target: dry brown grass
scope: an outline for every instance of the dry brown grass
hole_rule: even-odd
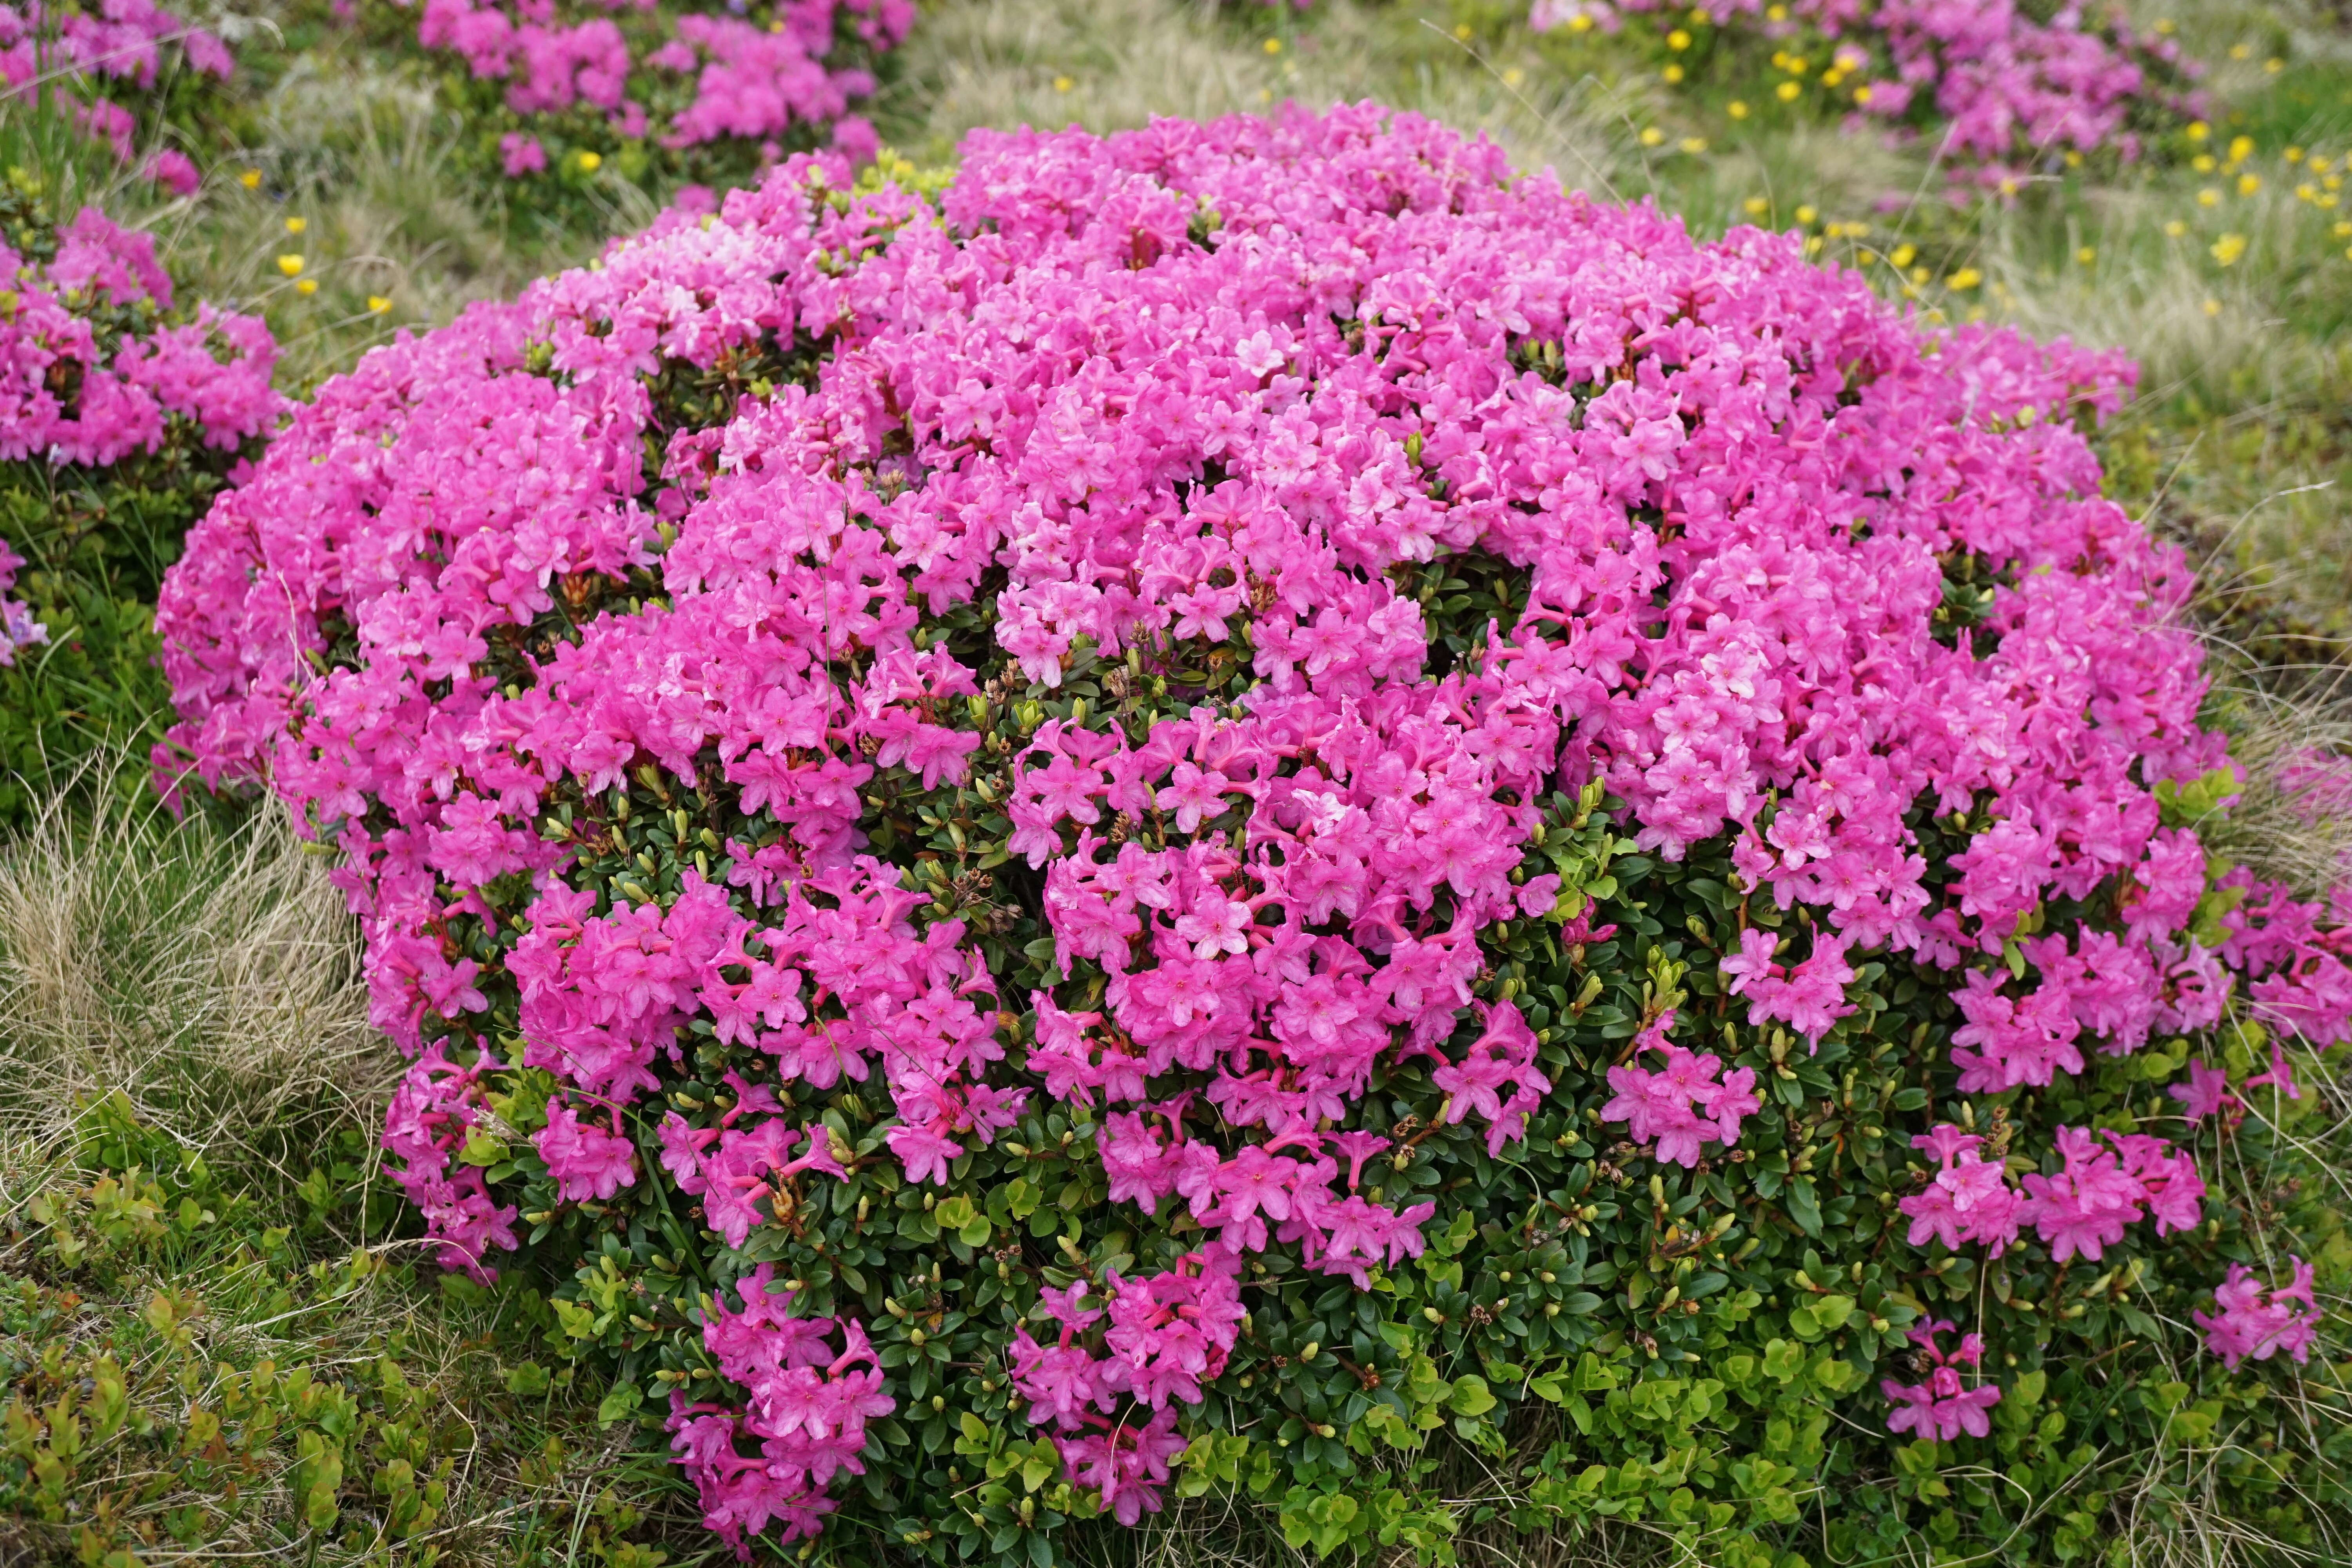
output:
[[[24,836],[0,848],[0,1139],[21,1146],[52,1141],[70,1124],[78,1106],[115,1090],[185,1147],[230,1161],[258,1155],[326,1122],[370,1117],[397,1068],[394,1052],[367,1025],[352,922],[320,861],[303,854],[283,818],[266,810],[232,827],[201,817],[175,823],[159,805],[102,801],[89,818],[54,804]]]

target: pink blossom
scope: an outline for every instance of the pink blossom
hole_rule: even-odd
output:
[[[1890,1433],[1912,1432],[1924,1438],[1948,1442],[1964,1433],[1979,1437],[1990,1436],[1988,1412],[2002,1397],[1999,1386],[1986,1382],[1970,1388],[1963,1383],[1959,1368],[1978,1369],[1983,1350],[1978,1334],[1964,1335],[1958,1347],[1948,1355],[1937,1347],[1937,1337],[1955,1329],[1949,1321],[1933,1321],[1914,1326],[1909,1336],[1930,1366],[1929,1376],[1921,1384],[1906,1385],[1883,1379],[1881,1391],[1895,1406],[1886,1419]]]
[[[2227,1119],[2242,1104],[2229,1089],[2226,1070],[2195,1059],[2189,1064],[2189,1080],[2167,1087],[2167,1095],[2181,1102],[2186,1119],[2192,1123],[2217,1113]]]
[[[1897,1207],[1913,1221],[1906,1240],[1917,1247],[1932,1238],[1955,1250],[1965,1242],[1986,1245],[1991,1257],[1999,1257],[2017,1236],[2020,1196],[2008,1184],[2002,1164],[1983,1160],[1979,1150],[1982,1140],[1948,1123],[1912,1140],[1913,1147],[1935,1152],[1942,1163],[1925,1191],[1901,1199]]]
[[[1013,1345],[1013,1385],[1090,1485],[1147,1503],[1154,1464],[1120,1436],[1203,1397],[1234,1352],[1244,1258],[1266,1249],[1361,1287],[1422,1252],[1437,1207],[1374,1198],[1398,1104],[1507,1160],[1582,1046],[1562,1005],[1504,993],[1503,923],[1591,963],[1620,933],[1594,920],[1529,851],[1563,787],[1624,802],[1611,828],[1662,858],[1727,852],[1750,922],[1714,986],[1696,946],[1688,987],[1722,1056],[1683,1047],[1662,1004],[1609,1071],[1604,1116],[1660,1161],[1691,1169],[1742,1137],[1771,1026],[1826,1039],[1871,964],[1899,965],[1955,994],[1962,1095],[2040,1088],[2242,1000],[2316,1039],[2352,1007],[2347,942],[2318,911],[2247,877],[2212,950],[2177,931],[2191,843],[2163,825],[2154,786],[2218,766],[2196,643],[2175,620],[2188,571],[2108,500],[2074,411],[2114,409],[2131,379],[2122,361],[1977,326],[1930,334],[1789,240],[1744,231],[1706,245],[1648,209],[1600,206],[1420,120],[1348,108],[1121,134],[975,132],[937,197],[811,155],[437,331],[385,345],[327,387],[194,531],[157,611],[182,761],[203,780],[263,784],[334,834],[364,933],[372,1014],[430,1069],[401,1110],[424,1205],[479,1095],[456,1071],[515,997],[522,1060],[570,1105],[663,1116],[647,1152],[722,1238],[741,1239],[843,1156],[793,1107],[853,1082],[903,1180],[940,1184],[1030,1112],[1065,1110],[1116,1203],[1178,1202],[1213,1238],[1172,1268],[1056,1296]],[[2095,1258],[2133,1223],[2194,1224],[2202,1179],[2169,1145],[2067,1131],[2021,1186],[1948,1124],[1906,1211],[1915,1238]],[[1024,995],[1001,994],[1003,942],[902,869],[869,801],[921,787],[989,805],[1040,916]],[[824,1483],[736,1447],[754,1419],[797,1443],[832,1395],[750,1367],[775,1399],[674,1414],[718,1528],[814,1530]],[[526,47],[511,16],[438,1],[426,19],[501,85],[625,115],[599,32]],[[723,366],[807,329],[822,364],[690,431],[657,420],[648,378]],[[1525,574],[1475,659],[1436,659],[1411,569],[1469,555]],[[580,816],[659,795],[725,808],[656,872],[588,875]],[[1942,563],[1965,556],[1998,582],[1976,636],[1949,637]],[[1139,670],[1150,705],[1077,705],[1083,659]],[[704,1039],[737,1055],[740,1082],[674,1098]],[[1179,679],[1205,661],[1240,675],[1239,700],[1185,705]],[[709,77],[733,46],[719,27],[663,63]],[[496,1231],[463,1205],[436,1235]],[[2032,922],[2068,904],[2094,913],[2063,932]]]
[[[611,1131],[583,1122],[576,1109],[551,1096],[547,1106],[548,1121],[533,1141],[565,1201],[611,1198],[621,1187],[634,1185],[637,1176],[633,1144],[615,1129]]]
[[[2266,1360],[2283,1351],[2299,1363],[2306,1363],[2321,1318],[2314,1299],[2314,1269],[2298,1258],[2289,1258],[2293,1271],[2289,1284],[2267,1289],[2242,1264],[2230,1264],[2224,1282],[2215,1289],[2217,1313],[2192,1312],[2192,1319],[2204,1333],[2208,1348],[2233,1372],[2243,1359]],[[2297,1312],[2291,1304],[2299,1300],[2305,1309]]]
[[[1637,1143],[1654,1144],[1652,1154],[1661,1162],[1696,1167],[1705,1143],[1735,1144],[1743,1120],[1761,1109],[1761,1101],[1752,1091],[1756,1073],[1746,1067],[1721,1075],[1722,1060],[1713,1054],[1696,1055],[1665,1040],[1675,1016],[1669,1009],[1640,1037],[1640,1047],[1662,1052],[1666,1063],[1661,1070],[1628,1065],[1609,1068],[1608,1082],[1616,1094],[1602,1109],[1603,1121],[1626,1121],[1628,1135]]]

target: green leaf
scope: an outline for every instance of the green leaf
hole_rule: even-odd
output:
[[[1790,1180],[1786,1190],[1785,1206],[1790,1217],[1808,1235],[1818,1237],[1822,1232],[1822,1217],[1812,1178],[1801,1176]]]
[[[477,1167],[492,1167],[507,1158],[508,1149],[503,1142],[477,1125],[468,1128],[460,1155],[461,1163]]]
[[[615,1385],[601,1401],[595,1415],[601,1426],[608,1428],[617,1422],[631,1416],[643,1405],[644,1397],[636,1384],[624,1382]]]
[[[1494,1408],[1497,1402],[1483,1378],[1475,1374],[1467,1374],[1453,1382],[1448,1405],[1458,1416],[1478,1416]]]

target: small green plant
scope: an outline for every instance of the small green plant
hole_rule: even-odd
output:
[[[642,1486],[608,1471],[614,1457],[564,1368],[553,1376],[527,1358],[546,1308],[525,1291],[448,1299],[415,1279],[411,1248],[352,1239],[373,1232],[386,1194],[365,1179],[366,1138],[349,1127],[320,1152],[327,1160],[281,1197],[231,1190],[205,1158],[185,1152],[114,1098],[82,1113],[71,1157],[10,1205],[0,1239],[0,1516],[34,1558],[104,1568],[288,1550],[324,1562],[586,1561],[618,1568],[656,1568],[668,1554],[642,1538],[673,1521],[647,1515]]]

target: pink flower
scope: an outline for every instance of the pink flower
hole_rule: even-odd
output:
[[[2295,1083],[2281,1046],[2273,1042],[2270,1047],[2270,1066],[2264,1072],[2249,1076],[2243,1083],[2247,1089],[2273,1085],[2289,1099],[2298,1100],[2302,1098],[2301,1089]]]
[[[1933,1152],[1942,1162],[1926,1191],[1900,1199],[1898,1209],[1913,1220],[1906,1240],[1918,1247],[1932,1238],[1955,1250],[1965,1242],[1986,1245],[1993,1257],[1999,1257],[2018,1234],[2019,1194],[2008,1184],[2003,1165],[1980,1159],[1980,1139],[1947,1123],[1912,1141],[1913,1147]]]
[[[622,1187],[635,1185],[636,1175],[633,1144],[618,1132],[618,1115],[614,1113],[613,1132],[582,1122],[577,1110],[552,1096],[547,1105],[548,1122],[534,1137],[534,1144],[559,1185],[559,1194],[565,1202],[610,1199]]]
[[[1905,1385],[1889,1379],[1881,1382],[1882,1392],[1895,1406],[1886,1420],[1890,1433],[1912,1432],[1923,1438],[1948,1442],[1964,1433],[1979,1437],[1990,1436],[1988,1412],[2002,1397],[1999,1386],[1988,1383],[1968,1388],[1961,1380],[1960,1366],[1976,1369],[1981,1358],[1981,1344],[1977,1334],[1968,1334],[1948,1356],[1937,1346],[1937,1335],[1953,1331],[1953,1323],[1939,1320],[1914,1326],[1909,1337],[1931,1367],[1929,1377],[1918,1384]]]
[[[2321,1319],[2313,1294],[2314,1270],[2298,1258],[2290,1258],[2293,1273],[2289,1284],[2266,1289],[2242,1264],[2230,1264],[2224,1283],[2214,1290],[2218,1310],[2213,1316],[2193,1311],[2192,1319],[2205,1335],[2207,1345],[2233,1372],[2243,1359],[2266,1360],[2283,1351],[2299,1363],[2306,1363]],[[2305,1310],[2297,1312],[2291,1304],[2300,1300]]]
[[[544,171],[549,164],[543,146],[538,139],[520,132],[507,132],[499,139],[499,152],[504,173],[510,178]]]
[[[145,173],[149,179],[181,197],[192,196],[201,186],[202,175],[194,162],[177,149],[164,148],[157,151],[148,161]]]
[[[335,826],[375,1018],[439,1060],[396,1108],[399,1161],[420,1208],[459,1255],[526,1184],[450,1175],[484,1096],[453,1066],[511,1027],[563,1105],[635,1114],[656,1097],[646,1177],[724,1244],[833,1196],[818,1176],[848,1163],[807,1108],[867,1107],[842,1131],[912,1184],[941,1185],[998,1140],[1155,1212],[1173,1200],[1214,1239],[1161,1272],[1066,1283],[1008,1352],[1022,1407],[1117,1512],[1157,1486],[1154,1459],[1122,1434],[1202,1399],[1238,1350],[1244,1264],[1276,1249],[1302,1269],[1370,1289],[1421,1252],[1444,1194],[1384,1204],[1406,1112],[1478,1129],[1494,1158],[1564,1110],[1554,1079],[1613,1032],[1619,1002],[1557,996],[1509,954],[1621,970],[1647,948],[1561,881],[1565,793],[1658,860],[1727,856],[1738,951],[1709,973],[1704,916],[1683,950],[1684,1013],[1657,1001],[1608,1072],[1603,1117],[1659,1162],[1709,1166],[1761,1115],[1776,1031],[1819,1042],[1871,974],[1916,976],[1958,1008],[1963,1095],[2054,1087],[2242,1000],[2267,1022],[2352,1028],[2352,966],[2326,914],[2243,878],[2213,948],[2181,940],[2195,835],[2167,828],[2151,783],[2220,765],[2194,640],[2171,618],[2182,566],[2101,493],[2075,410],[2114,408],[2131,381],[2115,358],[1983,327],[1925,333],[1856,278],[1808,266],[1801,245],[1746,230],[1700,244],[1654,216],[1513,176],[1499,153],[1411,119],[1347,108],[1143,134],[974,132],[944,193],[798,158],[504,304],[385,345],[301,412],[193,532],[157,611],[187,766]],[[638,70],[678,71],[699,96],[672,132],[766,138],[846,85],[804,76],[833,33],[687,18],[650,68],[604,29],[431,0],[420,23],[521,103],[626,124]],[[751,1297],[710,1325],[743,1393],[672,1414],[719,1530],[807,1531],[872,1366]],[[2022,1183],[1948,1123],[1906,1189],[1906,1235],[1992,1250],[2029,1233],[2065,1259],[2197,1222],[2204,1191],[2193,1160],[2158,1141],[2067,1131]],[[94,382],[65,315],[19,377],[27,421],[132,451],[204,378],[176,340],[120,375],[116,415],[41,405],[49,371]],[[719,374],[792,332],[814,334],[822,370],[678,425],[649,379]],[[1433,643],[1439,616],[1411,584],[1474,554],[1513,574],[1511,607],[1469,649]],[[1931,1377],[1903,1402],[1927,1431],[1969,1431],[1991,1394]],[[635,1167],[590,1149],[598,1112],[548,1135],[567,1192]],[[1973,631],[1943,621],[1945,563],[1966,558],[1997,583]],[[146,286],[121,246],[71,255],[93,288]],[[1819,1098],[1819,1064],[1790,1062],[1779,1095]]]
[[[1696,1167],[1705,1142],[1736,1143],[1743,1120],[1761,1109],[1761,1100],[1753,1093],[1754,1069],[1741,1068],[1717,1078],[1723,1064],[1716,1055],[1696,1055],[1665,1040],[1675,1016],[1670,1009],[1641,1038],[1641,1047],[1663,1052],[1666,1065],[1659,1071],[1629,1065],[1609,1068],[1608,1082],[1616,1094],[1602,1109],[1603,1121],[1626,1121],[1630,1137],[1638,1143],[1654,1143],[1654,1156],[1662,1162]]]
[[[2169,1085],[2166,1094],[2182,1103],[2186,1119],[2193,1123],[2210,1115],[2221,1114],[2226,1117],[2240,1108],[2242,1102],[2229,1089],[2226,1071],[2196,1059],[2189,1064],[2189,1076],[2187,1083]]]

